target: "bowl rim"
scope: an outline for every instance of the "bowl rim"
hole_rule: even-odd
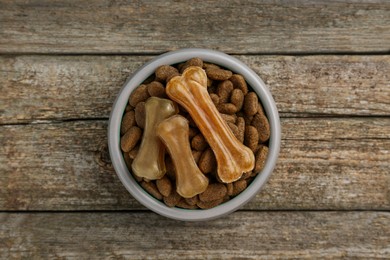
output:
[[[158,56],[146,63],[133,73],[127,80],[119,92],[113,104],[109,119],[108,130],[108,144],[109,152],[114,169],[120,180],[131,195],[144,206],[158,214],[173,219],[185,221],[201,221],[210,220],[224,216],[237,210],[251,200],[263,187],[272,173],[276,163],[280,149],[281,137],[281,129],[278,111],[274,100],[266,85],[258,75],[245,64],[236,58],[222,52],[208,49],[194,48],[186,48],[168,52]],[[266,114],[270,124],[270,130],[269,151],[264,168],[262,170],[247,188],[236,197],[211,209],[185,209],[174,207],[172,208],[167,206],[162,202],[156,199],[143,189],[134,178],[126,166],[120,147],[120,124],[131,92],[137,87],[157,69],[160,65],[170,65],[182,62],[194,57],[198,57],[206,62],[215,63],[243,76],[247,82],[257,94]]]

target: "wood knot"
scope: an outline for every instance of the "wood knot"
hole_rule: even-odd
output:
[[[98,150],[95,153],[95,160],[99,166],[107,170],[113,170],[113,168],[109,153],[108,146],[107,142],[105,141],[100,143]]]

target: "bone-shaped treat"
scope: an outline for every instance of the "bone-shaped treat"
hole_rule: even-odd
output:
[[[173,115],[178,113],[178,108],[171,100],[154,97],[150,97],[145,104],[146,122],[140,147],[137,155],[132,164],[132,169],[135,175],[151,180],[160,179],[165,175],[166,169],[164,160],[165,152],[165,147],[156,134],[156,128],[160,122]]]
[[[205,71],[198,67],[189,67],[184,72],[182,76],[177,76],[173,78],[168,82],[166,90],[169,97],[184,107],[188,111],[214,152],[218,165],[217,171],[220,180],[226,183],[230,183],[240,178],[243,173],[250,171],[254,168],[255,160],[253,152],[247,147],[240,143],[230,130],[228,126],[222,118],[207,92],[207,77]]]
[[[157,128],[157,133],[166,146],[170,154],[175,167],[176,177],[176,190],[183,198],[190,198],[205,191],[208,185],[208,179],[199,169],[192,155],[188,136],[189,130],[189,124],[187,119],[179,115],[175,115],[161,122]]]

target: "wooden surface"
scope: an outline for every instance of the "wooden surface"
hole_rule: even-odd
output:
[[[0,220],[9,224],[0,226],[0,244],[5,246],[0,248],[0,255],[4,258],[23,258],[39,257],[61,259],[101,258],[108,259],[143,259],[148,258],[169,259],[173,257],[184,259],[214,259],[229,258],[233,259],[286,258],[293,256],[300,259],[311,259],[360,258],[365,259],[388,258],[390,230],[382,228],[390,225],[390,214],[382,212],[283,212],[248,212],[242,211],[222,219],[200,223],[186,223],[163,218],[151,213],[136,212],[130,213],[20,213],[0,214]]]
[[[389,31],[390,8],[387,1],[324,1],[246,1],[245,2],[220,0],[216,1],[206,1],[196,4],[191,1],[103,1],[61,1],[41,0],[26,1],[20,0],[1,0],[2,12],[0,19],[3,28],[0,33],[0,51],[4,53],[77,53],[159,53],[178,48],[195,47],[211,48],[231,53],[285,53],[384,52],[389,51],[390,36]]]
[[[26,258],[85,259],[146,259],[221,259],[297,258],[301,259],[390,258],[390,3],[386,1],[245,1],[203,1],[195,3],[191,1],[37,1],[0,1],[0,259]],[[234,55],[255,70],[267,84],[274,97],[281,116],[282,128],[282,147],[276,168],[265,188],[241,210],[221,219],[199,223],[187,223],[170,220],[150,212],[128,194],[112,169],[107,151],[107,121],[113,101],[126,79],[140,66],[160,53],[183,47],[202,47],[224,51]]]

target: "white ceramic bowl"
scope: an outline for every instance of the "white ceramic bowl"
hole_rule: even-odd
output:
[[[198,221],[215,219],[230,213],[240,208],[255,196],[265,184],[272,172],[276,163],[280,147],[281,131],[279,116],[276,106],[271,94],[266,86],[259,76],[243,63],[237,59],[221,52],[204,49],[180,49],[180,50],[169,52],[159,56],[144,65],[139,69],[129,78],[120,91],[114,103],[110,116],[108,132],[108,140],[109,150],[113,166],[120,180],[133,197],[149,209],[163,216],[174,219],[186,221]],[[217,64],[243,76],[248,83],[258,95],[269,121],[271,133],[269,143],[269,152],[264,168],[244,191],[232,199],[216,207],[209,209],[184,209],[175,207],[171,208],[153,197],[143,189],[133,177],[126,165],[120,147],[120,129],[122,117],[130,95],[134,89],[138,86],[154,72],[160,65],[171,65],[189,60],[194,57],[198,57],[202,59],[206,62]]]

